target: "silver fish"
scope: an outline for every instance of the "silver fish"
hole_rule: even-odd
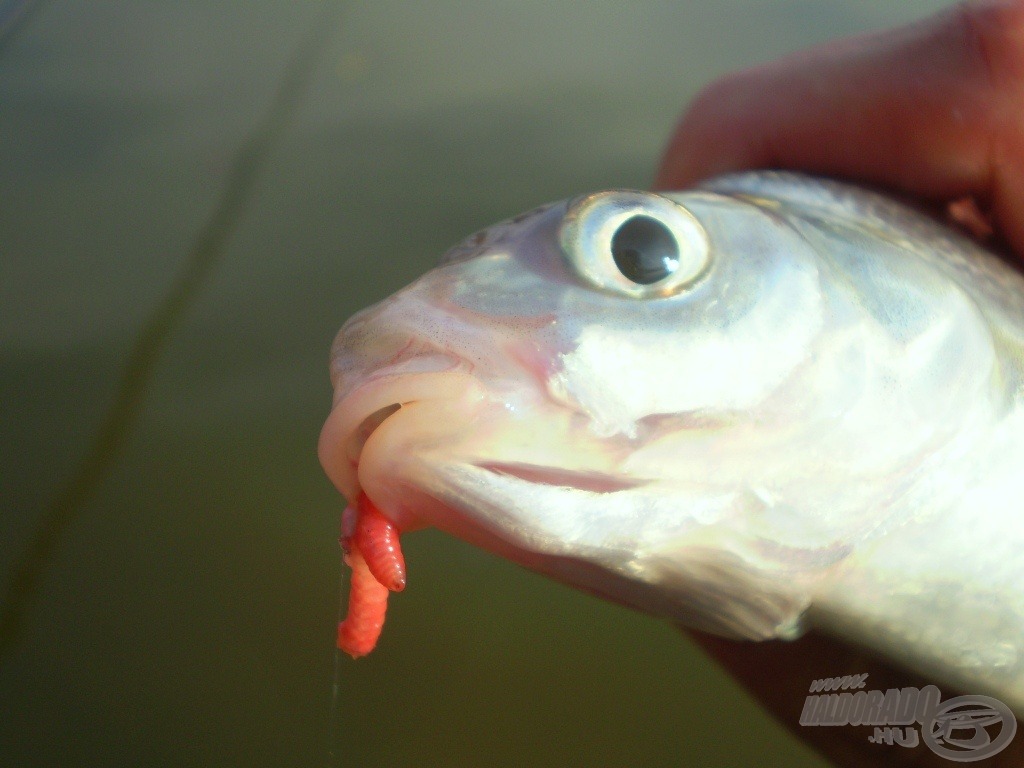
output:
[[[573,586],[687,626],[748,640],[795,639],[811,627],[842,637],[962,691],[995,695],[1024,715],[1024,279],[983,247],[907,206],[857,187],[789,173],[757,172],[721,177],[691,191],[660,194],[615,189],[548,205],[482,231],[447,253],[435,270],[345,323],[332,349],[331,372],[336,397],[320,441],[320,459],[333,482],[351,502],[364,492],[402,532],[429,524]]]

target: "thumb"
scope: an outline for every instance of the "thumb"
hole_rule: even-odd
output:
[[[1019,254],[1024,254],[1024,55],[1024,0],[990,0],[956,7],[907,27],[830,43],[760,67],[727,76],[703,91],[686,111],[666,149],[656,181],[656,188],[680,188],[717,173],[748,168],[790,168],[864,181],[938,203],[969,196],[992,215],[997,227]]]

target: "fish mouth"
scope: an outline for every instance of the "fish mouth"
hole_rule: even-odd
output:
[[[340,394],[321,432],[318,447],[320,461],[328,477],[347,499],[354,500],[361,490],[358,473],[364,450],[368,442],[397,420],[396,416],[406,407],[427,401],[472,400],[474,391],[478,386],[473,377],[463,372],[449,370],[436,372],[416,373],[378,371],[369,374]]]
[[[453,370],[422,372],[347,369],[345,386],[322,430],[318,455],[329,478],[354,507],[366,499],[403,534],[429,525],[523,566],[617,600],[640,589],[631,576],[614,573],[628,554],[562,535],[565,525],[531,517],[539,512],[523,499],[543,502],[541,506],[557,509],[567,502],[579,506],[599,495],[615,506],[614,494],[649,484],[650,480],[617,474],[601,461],[580,461],[569,467],[530,462],[529,455],[512,457],[485,448],[481,457],[478,437],[500,441],[508,404],[460,365]],[[547,421],[543,411],[538,417],[540,423]]]
[[[435,514],[436,505],[427,502],[421,494],[445,496],[444,529],[460,528],[481,513],[474,502],[458,498],[462,494],[436,493],[446,483],[439,478],[443,467],[464,467],[497,478],[502,477],[538,488],[604,494],[626,491],[648,484],[650,480],[607,471],[609,467],[582,462],[570,467],[547,461],[532,462],[528,456],[502,456],[500,431],[490,435],[498,445],[480,445],[474,433],[488,433],[507,411],[502,400],[487,395],[481,382],[461,365],[419,374],[401,370],[346,371],[347,391],[342,391],[322,430],[318,453],[327,476],[350,502],[365,491],[383,513],[404,530],[439,524]],[[402,503],[417,496],[418,503]],[[414,493],[410,485],[418,486],[421,493]]]

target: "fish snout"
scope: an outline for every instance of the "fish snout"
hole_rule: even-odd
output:
[[[332,359],[332,381],[335,387],[334,406],[322,429],[318,450],[320,461],[330,479],[349,500],[355,499],[361,490],[360,469],[367,444],[376,436],[379,443],[381,427],[401,410],[424,403],[450,402],[464,407],[468,411],[479,385],[469,373],[470,367],[457,357],[406,337],[403,342],[398,335],[378,340],[373,350],[336,344]]]

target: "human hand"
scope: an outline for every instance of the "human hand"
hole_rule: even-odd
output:
[[[687,109],[667,147],[654,185],[660,189],[679,189],[719,173],[750,168],[788,168],[869,183],[927,201],[944,203],[969,197],[986,213],[1020,260],[1024,261],[1024,3],[1019,0],[987,0],[960,5],[908,27],[831,42],[768,64],[727,76],[704,90]]]
[[[1024,0],[987,0],[957,6],[909,27],[829,43],[770,64],[725,77],[702,92],[685,113],[669,143],[656,180],[658,189],[679,189],[719,173],[752,168],[794,169],[858,181],[943,206],[968,198],[1019,262],[1024,265]],[[740,643],[691,632],[698,642],[801,738],[842,766],[892,765],[947,766],[951,764],[922,745],[914,749],[868,743],[871,727],[800,727],[798,721],[810,683],[816,679],[868,672],[868,688],[881,689],[928,684],[836,640],[813,633],[795,642]],[[1019,734],[1007,749],[979,765],[1024,765],[1024,738]],[[975,230],[979,221],[966,221]]]

